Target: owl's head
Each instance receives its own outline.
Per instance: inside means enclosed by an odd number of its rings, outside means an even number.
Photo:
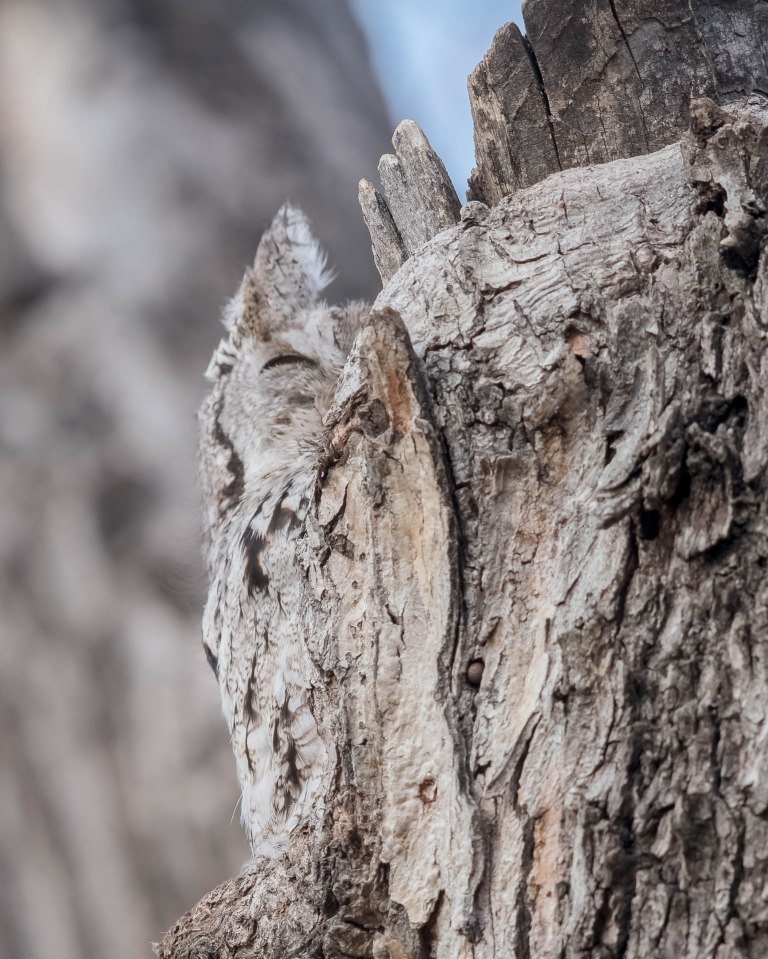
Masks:
[[[251,506],[275,488],[284,488],[297,474],[313,475],[322,434],[322,420],[332,399],[337,379],[368,307],[360,302],[331,308],[320,297],[332,277],[326,258],[312,235],[307,219],[299,209],[283,205],[260,242],[252,269],[247,270],[238,292],[223,313],[227,333],[214,353],[206,375],[214,386],[201,412],[201,468],[210,525],[244,499]]]

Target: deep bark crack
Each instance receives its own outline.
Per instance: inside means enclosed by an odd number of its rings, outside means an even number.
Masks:
[[[542,98],[546,117],[558,167],[561,171],[563,169],[556,137],[552,112],[543,76],[534,48],[526,35],[522,35],[522,41],[538,83]]]

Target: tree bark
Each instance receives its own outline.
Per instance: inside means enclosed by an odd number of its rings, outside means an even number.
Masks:
[[[656,120],[636,139],[635,112],[606,114],[623,159],[551,173],[529,161],[526,188],[495,178],[494,167],[473,182],[494,182],[482,196],[503,198],[491,209],[475,199],[459,216],[432,163],[424,180],[384,181],[384,196],[363,185],[377,262],[393,272],[350,356],[327,425],[327,450],[303,539],[304,602],[294,615],[317,672],[316,717],[332,756],[323,798],[280,858],[251,862],[246,872],[208,895],[157,947],[159,957],[765,957],[768,954],[768,110],[762,94],[731,96],[742,78],[756,76],[763,54],[759,30],[752,32],[754,70],[742,63],[727,96],[721,95],[726,67],[704,54],[700,10],[762,17],[765,4],[692,4],[696,17],[650,2],[625,22],[605,3],[604,20],[637,58],[638,98],[646,97]],[[696,98],[690,107],[690,131],[680,141],[680,116],[666,124],[653,88],[658,45],[641,45],[649,31],[682,31],[677,90],[703,69],[708,91],[731,104]],[[551,106],[576,69],[571,45],[539,67],[552,126],[543,149],[567,154],[570,125]],[[586,31],[599,5],[570,4],[568,17]],[[397,152],[401,171],[427,148],[414,136]],[[546,8],[554,18],[563,7],[528,3],[531,22]],[[415,244],[415,230],[430,222],[437,236]],[[502,100],[501,72],[485,77]]]

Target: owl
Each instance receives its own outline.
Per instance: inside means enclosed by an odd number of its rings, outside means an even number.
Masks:
[[[222,706],[233,747],[242,796],[242,818],[254,855],[277,855],[285,846],[288,836],[308,811],[322,774],[325,751],[313,714],[312,670],[303,637],[297,633],[295,613],[302,593],[294,556],[313,492],[323,434],[323,418],[332,400],[340,372],[368,307],[360,302],[329,308],[320,296],[332,277],[302,211],[287,205],[280,210],[260,242],[254,262],[224,314],[225,335],[215,351],[206,375],[213,385],[200,413],[200,462],[209,593],[203,617],[203,647],[219,683]]]

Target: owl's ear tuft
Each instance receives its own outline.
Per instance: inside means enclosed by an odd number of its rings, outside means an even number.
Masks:
[[[286,203],[275,216],[269,228],[260,240],[253,267],[247,270],[238,293],[224,310],[224,325],[230,330],[237,329],[244,335],[267,341],[289,331],[304,328],[307,312],[318,305],[320,294],[333,278],[333,273],[327,267],[327,259],[313,235],[307,217],[297,208]]]
[[[266,302],[277,326],[282,319],[292,325],[290,317],[295,318],[297,308],[309,308],[316,304],[321,293],[333,279],[333,273],[327,267],[327,258],[314,237],[304,212],[286,203],[279,211],[259,243],[253,269],[253,282]]]
[[[286,203],[281,207],[261,241],[257,252],[254,270],[258,280],[265,285],[278,283],[287,272],[291,272],[297,285],[302,286],[314,302],[334,278],[334,272],[327,267],[327,257],[312,233],[310,224],[305,214],[298,208]],[[278,275],[274,275],[274,262],[280,263]]]

